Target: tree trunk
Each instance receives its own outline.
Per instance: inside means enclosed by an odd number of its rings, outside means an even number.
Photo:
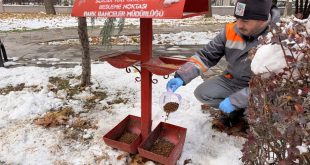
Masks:
[[[299,0],[296,0],[295,3],[295,14],[298,14],[299,12],[298,8],[299,6]]]
[[[310,12],[310,3],[308,3],[307,10],[305,12],[304,18],[307,19],[305,18],[309,18]],[[307,0],[307,2],[308,2],[308,1]]]
[[[310,1],[306,0],[305,1],[305,2],[303,14],[306,18],[308,16],[306,16],[309,9],[308,6],[309,6],[308,3]]]
[[[295,8],[296,6],[295,12],[295,16],[300,19],[307,19],[309,17],[310,11],[310,5],[309,0],[304,0],[306,1],[300,0],[296,0],[295,3]]]
[[[300,6],[299,4],[300,7],[299,12],[302,13],[303,11],[303,0],[300,0]]]
[[[79,17],[78,20],[78,32],[80,41],[82,48],[82,71],[81,82],[81,86],[85,87],[90,85],[91,66],[90,54],[89,49],[89,42],[87,29],[87,25],[86,18],[84,17]]]
[[[56,12],[54,7],[53,2],[52,0],[44,0],[44,7],[45,5],[46,14],[49,14],[56,15]]]
[[[208,13],[204,15],[206,16],[204,17],[212,17],[212,3],[210,0],[208,3]]]
[[[3,2],[4,1],[0,0],[0,13],[4,12],[3,7]]]
[[[292,9],[292,0],[287,0],[286,3],[286,4],[283,16],[286,17],[284,16],[289,16],[293,14]]]

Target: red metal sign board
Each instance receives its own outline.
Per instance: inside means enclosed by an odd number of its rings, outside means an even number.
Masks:
[[[131,18],[183,18],[183,11],[185,4],[185,0],[76,0],[72,10],[72,16],[85,17],[98,17]]]

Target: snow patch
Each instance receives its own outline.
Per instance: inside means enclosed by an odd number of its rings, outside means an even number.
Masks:
[[[171,5],[171,4],[179,2],[181,0],[164,0],[164,5]]]
[[[284,51],[281,46],[282,45],[276,44],[268,44],[266,45],[262,45],[262,46],[258,48],[257,52],[256,52],[251,64],[251,69],[254,73],[255,74],[262,74],[271,72],[275,73],[279,73],[282,72],[285,67],[287,67],[286,61],[285,59],[285,55],[292,56],[295,58],[299,59],[303,57],[303,55],[299,53],[300,54],[295,53],[291,53],[288,48],[284,47]],[[268,74],[265,75],[268,76]]]

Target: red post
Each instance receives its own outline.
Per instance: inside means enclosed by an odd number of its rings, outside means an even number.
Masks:
[[[151,132],[152,122],[152,73],[149,71],[143,68],[141,68],[141,126],[142,140],[145,140],[148,135]],[[146,62],[150,60],[152,56],[152,34],[153,36],[152,27],[152,19],[148,18],[141,18],[140,21],[140,38],[141,44],[140,42],[141,58],[141,63]]]

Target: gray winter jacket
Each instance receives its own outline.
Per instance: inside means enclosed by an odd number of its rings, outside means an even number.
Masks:
[[[176,77],[180,77],[184,81],[184,85],[188,83],[193,79],[201,75],[213,66],[215,66],[224,55],[228,63],[227,68],[224,72],[224,75],[229,75],[233,83],[241,86],[245,86],[245,88],[233,94],[229,97],[233,105],[238,108],[244,108],[248,106],[248,101],[249,93],[248,84],[251,78],[252,73],[250,66],[251,62],[248,58],[248,52],[251,48],[255,47],[259,44],[258,39],[260,35],[264,35],[268,32],[267,28],[261,33],[259,35],[255,36],[248,37],[241,34],[234,23],[228,23],[224,29],[211,41],[200,50],[195,53],[195,55],[190,58],[190,62],[188,62],[179,69],[176,73]],[[280,17],[280,13],[275,6],[271,11],[271,20],[270,22],[274,23],[279,21]]]

